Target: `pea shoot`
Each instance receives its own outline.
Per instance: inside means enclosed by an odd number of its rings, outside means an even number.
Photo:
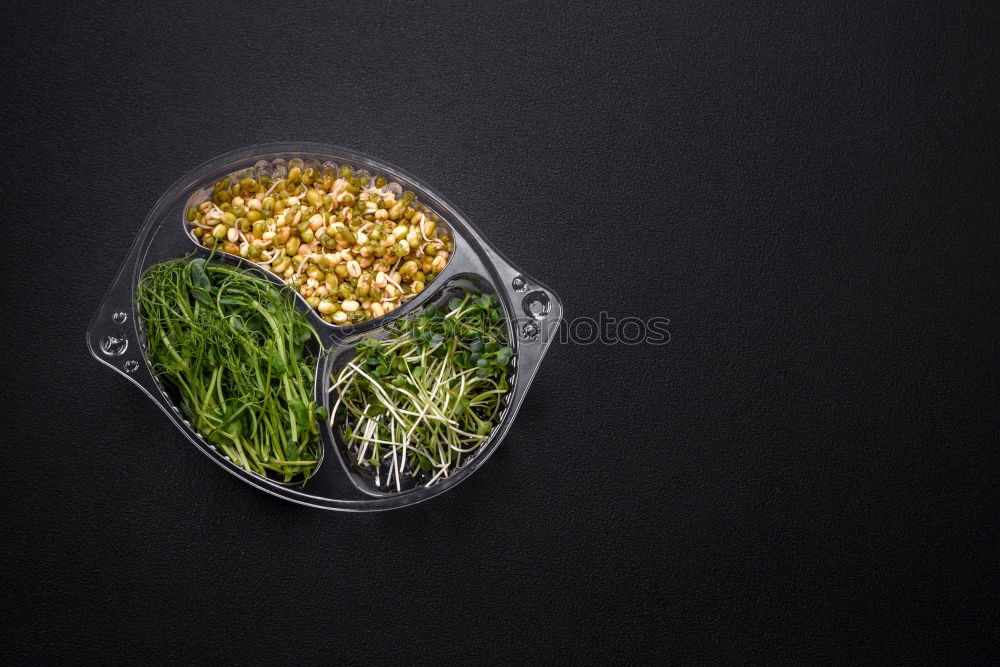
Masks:
[[[148,342],[147,352],[152,370],[162,382],[177,394],[179,408],[197,431],[235,464],[248,471],[283,482],[306,481],[315,469],[319,459],[319,423],[326,419],[326,410],[312,402],[315,359],[308,344],[319,339],[315,331],[293,304],[290,296],[267,281],[245,271],[200,259],[172,259],[149,267],[138,286],[138,300]]]
[[[429,305],[415,318],[396,321],[392,334],[383,342],[370,337],[358,343],[355,356],[333,380],[330,390],[337,393],[330,424],[339,430],[357,468],[374,476],[375,484],[400,491],[406,486],[430,485],[454,473],[488,439],[503,410],[503,398],[509,390],[508,375],[514,353],[507,340],[507,325],[495,295],[462,291],[448,302],[446,312]]]

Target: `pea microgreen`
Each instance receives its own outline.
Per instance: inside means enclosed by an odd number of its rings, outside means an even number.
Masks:
[[[199,258],[173,260],[150,266],[139,283],[138,300],[148,342],[147,352],[154,374],[179,396],[178,406],[201,435],[217,446],[228,459],[246,470],[285,481],[307,480],[318,463],[319,422],[328,418],[328,411],[312,402],[315,358],[307,345],[318,336],[288,295],[269,282],[234,268]]]

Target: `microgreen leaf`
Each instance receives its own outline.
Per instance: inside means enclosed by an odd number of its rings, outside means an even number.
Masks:
[[[296,419],[298,424],[304,425],[309,422],[309,411],[304,402],[295,398],[293,398],[287,401],[289,406]]]

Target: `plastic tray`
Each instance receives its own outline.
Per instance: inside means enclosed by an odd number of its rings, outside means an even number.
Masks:
[[[404,171],[349,149],[314,143],[275,143],[240,149],[215,158],[185,175],[162,195],[149,214],[88,329],[86,344],[95,358],[125,376],[155,402],[194,446],[236,477],[257,488],[287,500],[319,508],[346,511],[373,511],[400,507],[420,502],[447,491],[476,471],[497,448],[510,427],[552,338],[548,334],[562,317],[562,304],[552,291],[511,264],[486,241],[462,213],[441,196]],[[190,200],[225,176],[244,169],[261,168],[279,158],[287,161],[295,157],[363,169],[373,177],[380,175],[415,193],[417,200],[440,217],[455,239],[455,250],[447,266],[421,294],[384,317],[348,328],[325,323],[299,296],[292,296],[320,335],[322,348],[318,362],[315,391],[317,404],[332,407],[328,396],[329,376],[353,355],[356,343],[363,337],[385,335],[385,325],[430,303],[447,300],[449,290],[461,285],[497,294],[508,319],[510,342],[516,353],[506,407],[489,440],[453,474],[430,485],[396,492],[380,490],[355,471],[337,434],[326,423],[321,427],[320,464],[305,486],[277,482],[246,471],[232,463],[190,427],[163,386],[150,371],[144,352],[144,338],[135,303],[136,288],[144,270],[154,263],[195,253],[206,257],[211,253],[190,236],[183,214]],[[279,285],[280,278],[239,257],[216,253],[213,259],[252,269]]]

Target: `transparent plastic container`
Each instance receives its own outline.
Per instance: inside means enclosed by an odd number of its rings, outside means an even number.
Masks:
[[[347,511],[374,511],[401,507],[426,500],[448,490],[474,473],[494,452],[510,428],[545,353],[562,315],[562,304],[553,291],[515,267],[490,245],[460,211],[417,179],[399,169],[352,150],[316,143],[274,143],[236,150],[209,161],[181,178],[160,197],[139,231],[138,236],[89,327],[86,342],[95,359],[122,374],[149,396],[193,445],[226,470],[251,485],[286,500],[324,509]],[[387,335],[386,325],[434,303],[445,303],[457,287],[496,293],[507,319],[510,344],[515,352],[505,407],[489,439],[452,474],[428,486],[418,486],[398,492],[378,488],[355,468],[340,437],[328,423],[321,424],[320,463],[305,485],[281,483],[237,467],[190,426],[163,385],[153,376],[144,353],[144,336],[136,302],[136,288],[145,270],[154,263],[190,255],[208,257],[211,253],[192,237],[183,216],[188,204],[200,200],[219,179],[240,170],[272,170],[295,158],[347,165],[416,193],[416,199],[441,219],[454,238],[455,250],[446,267],[418,296],[381,318],[346,327],[326,323],[301,297],[289,293],[321,338],[314,391],[316,404],[332,408],[329,377],[353,357],[358,340]],[[216,252],[212,260],[237,265],[280,285],[284,281],[245,259]]]

